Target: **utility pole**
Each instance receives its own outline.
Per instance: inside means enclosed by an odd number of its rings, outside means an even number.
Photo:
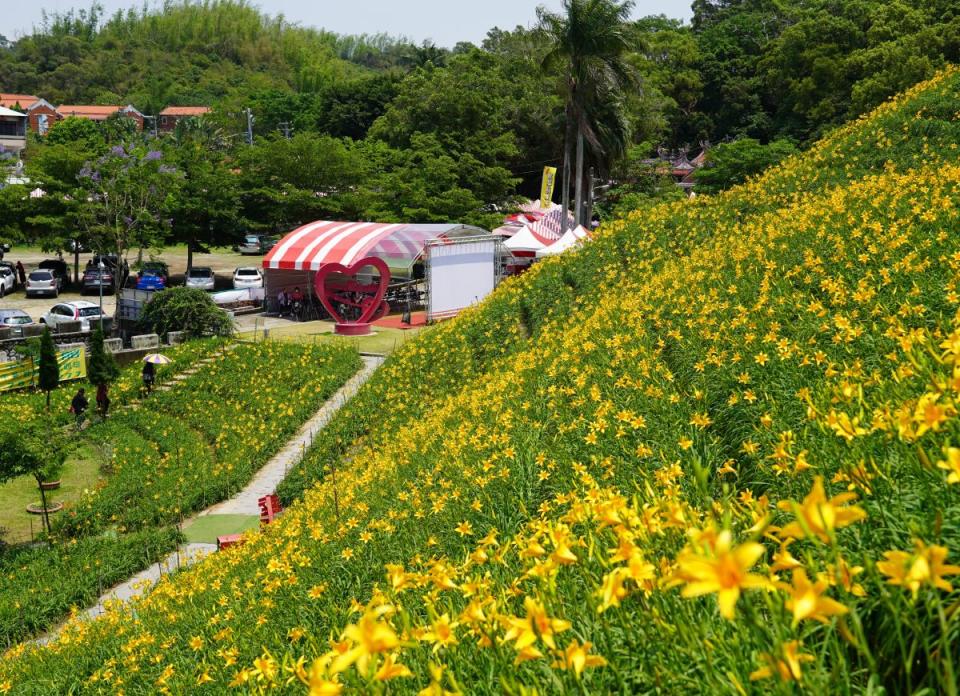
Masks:
[[[292,131],[292,126],[290,122],[286,121],[278,123],[280,129],[283,133],[286,139],[290,139]]]
[[[249,107],[245,109],[246,118],[247,138],[248,145],[253,145],[253,126],[255,119],[252,113],[252,111]]]

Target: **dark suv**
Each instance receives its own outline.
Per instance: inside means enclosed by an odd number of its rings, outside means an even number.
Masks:
[[[103,291],[108,293],[113,291],[114,287],[114,277],[112,268],[104,264],[105,268],[101,271],[97,266],[92,267],[88,266],[83,275],[82,282],[82,293],[85,294],[89,292],[100,292],[102,286]]]
[[[129,269],[128,265],[125,261],[121,264],[119,258],[116,254],[94,254],[87,263],[86,267],[87,271],[98,271],[100,262],[104,264],[104,272],[112,276],[120,275],[120,286],[125,282],[129,274]],[[98,285],[93,286],[98,288]]]
[[[94,254],[87,263],[87,268],[98,268],[101,259],[104,265],[104,266],[111,270],[116,271],[119,264],[119,257],[115,254]],[[127,263],[124,263],[124,270],[126,270]]]

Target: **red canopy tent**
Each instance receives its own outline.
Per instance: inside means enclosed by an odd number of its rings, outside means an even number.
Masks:
[[[415,266],[422,256],[428,241],[490,234],[480,228],[457,224],[410,224],[332,221],[317,221],[302,226],[289,233],[274,246],[263,261],[267,298],[273,298],[281,288],[312,288],[329,313],[337,319],[334,305],[351,304],[348,298],[357,297],[355,306],[362,310],[360,318],[353,322],[338,320],[338,330],[347,331],[350,324],[368,324],[386,309],[383,296],[391,278],[410,279],[417,277]],[[332,282],[332,289],[326,282],[329,276]]]

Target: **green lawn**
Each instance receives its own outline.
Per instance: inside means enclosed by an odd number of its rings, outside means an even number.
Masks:
[[[345,343],[354,347],[361,352],[388,354],[414,337],[427,327],[415,327],[407,330],[388,328],[374,327],[374,333],[368,336],[356,337],[341,337],[332,333],[333,327],[332,322],[320,321],[293,323],[281,328],[271,328],[269,333],[270,339],[312,342]],[[261,329],[256,332],[246,331],[238,333],[237,337],[243,339],[262,338],[263,333]]]
[[[221,515],[206,515],[198,517],[182,530],[189,543],[216,543],[217,537],[223,535],[236,534],[259,527],[259,517],[255,515],[225,514]]]
[[[0,486],[0,527],[3,531],[2,538],[9,543],[31,541],[31,523],[33,535],[42,530],[42,516],[28,514],[24,508],[31,503],[39,503],[40,497],[35,480],[29,476],[14,479]],[[84,444],[79,448],[77,453],[67,460],[61,477],[62,483],[59,489],[47,492],[48,503],[73,501],[79,498],[83,491],[93,487],[99,479],[100,455],[88,445]]]

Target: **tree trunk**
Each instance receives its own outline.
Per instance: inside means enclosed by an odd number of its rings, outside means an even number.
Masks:
[[[570,177],[571,173],[571,158],[573,146],[569,116],[568,116],[564,147],[563,175],[562,180],[562,207],[563,211],[562,220],[562,228],[561,232],[565,232],[567,224],[567,212],[569,208]]]
[[[583,179],[584,175],[583,168],[584,146],[582,129],[578,123],[577,131],[576,174],[575,208],[574,213],[574,228],[582,224],[583,204]]]
[[[192,262],[194,241],[192,237],[187,240],[187,268],[186,272],[188,275],[192,267]]]
[[[79,245],[78,240],[74,239],[74,283],[79,283]]]
[[[594,199],[594,170],[592,166],[588,171],[586,184],[587,184],[586,198],[584,218],[586,224],[584,225],[589,231],[592,227]]]
[[[43,509],[43,516],[45,528],[49,536],[50,530],[49,514],[47,510],[47,506],[45,492],[42,486],[42,478],[39,476],[35,476],[36,480],[38,484],[38,488],[40,492],[42,509]]]

